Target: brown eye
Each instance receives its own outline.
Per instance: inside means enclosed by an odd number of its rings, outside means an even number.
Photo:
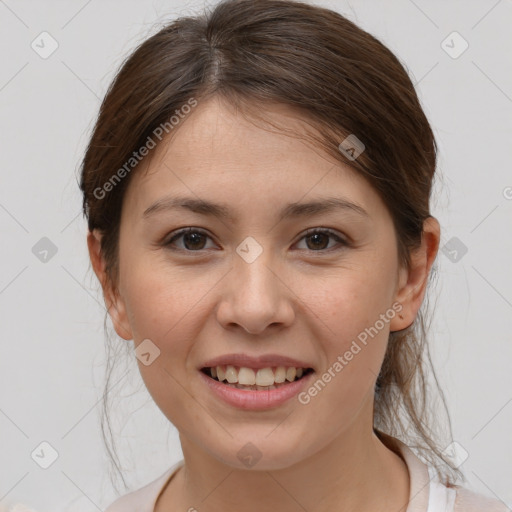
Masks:
[[[205,246],[207,239],[212,239],[209,235],[203,231],[196,228],[186,228],[175,233],[164,245],[172,250],[187,252],[199,252],[209,248]],[[306,240],[306,245],[305,250],[312,252],[324,252],[338,249],[335,246],[347,247],[349,243],[332,230],[326,229],[311,229],[300,240]],[[334,247],[329,245],[329,241],[335,241]],[[176,243],[181,239],[181,245]]]
[[[329,238],[334,240],[339,244],[337,245],[347,246],[349,243],[339,236],[334,232],[330,230],[326,229],[312,229],[314,230],[309,230],[301,240],[306,240],[306,249],[315,252],[330,250],[332,249],[332,246],[328,248],[329,242]]]
[[[314,250],[327,248],[329,241],[329,235],[322,233],[315,233],[304,238],[311,240],[311,245],[308,245],[308,248]]]
[[[180,231],[170,238],[164,245],[169,247],[172,249],[181,250],[190,252],[194,252],[199,251],[205,249],[205,240],[210,237],[202,231],[194,228],[189,228]],[[175,241],[180,239],[184,242],[182,247],[174,247]]]

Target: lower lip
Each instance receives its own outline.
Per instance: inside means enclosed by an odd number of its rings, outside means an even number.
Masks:
[[[272,390],[243,390],[229,386],[211,378],[200,370],[201,377],[214,393],[227,403],[235,407],[245,410],[263,410],[278,407],[296,395],[309,383],[310,379],[314,376],[314,372],[311,372],[300,379],[289,383]]]

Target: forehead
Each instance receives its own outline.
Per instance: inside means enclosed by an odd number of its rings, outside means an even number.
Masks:
[[[169,151],[173,158],[192,162],[196,160],[203,161],[213,157],[227,169],[236,164],[238,168],[257,167],[266,162],[277,164],[274,158],[279,157],[286,161],[299,160],[305,157],[309,160],[325,159],[335,163],[333,159],[314,146],[307,137],[307,131],[313,130],[310,123],[289,106],[278,103],[268,103],[264,111],[256,105],[245,105],[242,111],[221,98],[215,96],[199,103],[192,112],[183,119],[155,151],[156,157],[164,158]]]
[[[269,207],[281,205],[285,196],[287,203],[310,199],[317,196],[336,195],[350,196],[355,203],[369,203],[380,200],[366,180],[349,167],[327,155],[307,139],[298,138],[311,128],[307,121],[297,116],[296,112],[285,105],[273,105],[265,114],[265,119],[278,124],[279,129],[253,119],[214,97],[205,102],[200,102],[189,115],[185,116],[177,130],[155,148],[149,162],[142,162],[142,168],[135,172],[125,200],[130,202],[134,211],[143,212],[149,204],[171,192],[207,200],[216,198],[247,210],[259,204]],[[283,133],[283,128],[291,133]]]

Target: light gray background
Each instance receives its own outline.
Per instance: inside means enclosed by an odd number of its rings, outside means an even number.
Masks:
[[[158,29],[153,23],[196,12],[204,2],[162,1],[26,1],[0,0],[0,36],[2,60],[0,71],[1,146],[0,217],[1,240],[0,291],[1,338],[0,439],[0,504],[23,503],[39,511],[103,510],[115,497],[109,481],[98,421],[103,384],[104,346],[102,300],[89,268],[85,241],[86,225],[80,214],[81,197],[77,185],[77,170],[101,100],[117,67],[134,46]],[[434,195],[433,212],[442,224],[442,246],[456,236],[468,249],[456,262],[442,252],[438,256],[437,312],[431,333],[432,350],[439,378],[446,391],[456,440],[470,454],[462,466],[470,488],[512,504],[512,335],[512,175],[511,171],[512,101],[512,1],[393,0],[387,1],[314,1],[339,11],[379,38],[407,65],[440,145],[439,176]],[[116,395],[129,397],[121,402],[119,420],[114,419],[126,480],[135,489],[159,476],[182,456],[177,434],[143,388],[135,363],[126,377],[114,377]],[[43,440],[51,444],[60,456],[48,469],[42,469],[30,456]],[[46,30],[60,45],[53,54],[44,60],[30,46]],[[451,58],[441,43],[455,30],[470,44],[458,58]],[[57,254],[42,263],[31,250],[42,237],[47,237],[57,246]],[[454,52],[461,48],[460,41],[448,42]]]

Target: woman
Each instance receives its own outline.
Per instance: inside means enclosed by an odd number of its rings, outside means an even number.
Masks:
[[[123,65],[106,95],[83,162],[81,185],[88,224],[88,249],[117,335],[133,344],[143,381],[161,411],[179,431],[184,459],[145,487],[118,499],[107,511],[252,510],[437,511],[506,511],[502,503],[455,485],[456,465],[446,454],[451,445],[436,440],[428,413],[422,407],[427,395],[422,357],[428,353],[420,310],[440,243],[440,226],[428,208],[436,161],[436,142],[409,77],[394,55],[373,37],[334,11],[286,0],[226,0],[202,17],[177,19],[142,44]],[[419,439],[424,461],[397,437]]]

